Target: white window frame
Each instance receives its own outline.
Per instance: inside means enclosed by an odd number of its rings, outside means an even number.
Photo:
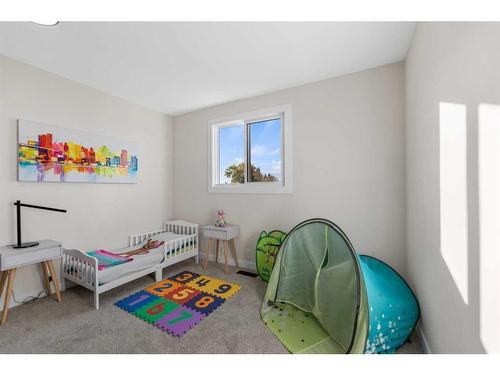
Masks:
[[[208,193],[293,193],[293,184],[292,135],[293,127],[292,108],[291,103],[277,106],[260,110],[215,119],[208,121]],[[250,123],[271,119],[277,117],[281,117],[282,144],[281,143],[282,181],[276,182],[247,182],[247,173],[245,173],[245,182],[240,184],[218,184],[219,170],[219,148],[218,129],[223,127],[232,126],[240,124],[245,126],[244,133],[244,162],[247,163],[250,158],[248,147],[248,127]]]

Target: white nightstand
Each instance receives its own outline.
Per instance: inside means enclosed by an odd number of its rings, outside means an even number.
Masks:
[[[208,264],[208,260],[210,249],[210,244],[212,239],[216,240],[216,263],[218,261],[219,244],[221,240],[223,244],[224,253],[225,269],[225,273],[228,274],[227,253],[227,249],[228,243],[233,256],[237,267],[239,267],[235,242],[234,239],[240,235],[240,227],[237,225],[232,225],[228,224],[224,227],[217,227],[214,225],[208,225],[203,227],[203,235],[208,238],[207,243],[206,257],[204,264],[204,268],[206,268]]]
[[[60,287],[56,271],[53,264],[53,260],[62,257],[62,247],[61,243],[51,240],[43,240],[36,246],[25,248],[16,249],[10,246],[0,248],[0,295],[2,295],[4,287],[7,281],[7,290],[5,295],[3,311],[0,324],[4,324],[7,320],[8,308],[12,293],[16,271],[20,267],[38,263],[41,263],[42,269],[44,276],[44,283],[49,296],[51,295],[51,288],[50,281],[53,284],[57,301],[61,303]]]

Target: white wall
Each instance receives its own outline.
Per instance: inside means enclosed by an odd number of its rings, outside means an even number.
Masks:
[[[139,232],[160,227],[163,220],[173,217],[173,129],[170,117],[146,109],[87,87],[4,57],[0,56],[0,178],[0,246],[15,242],[15,212],[13,202],[17,199],[31,203],[67,209],[67,214],[27,209],[23,209],[23,241],[50,238],[61,241],[65,247],[84,249],[98,248],[111,249],[128,245],[128,233]],[[68,128],[74,128],[109,136],[114,136],[138,142],[140,146],[139,163],[139,183],[133,184],[35,183],[17,182],[16,152],[17,118],[26,119]],[[40,267],[21,268],[16,275],[14,293],[18,300],[38,293],[42,288]]]
[[[254,266],[256,241],[261,230],[278,229],[289,230],[305,218],[318,217],[331,219],[343,228],[359,251],[377,256],[404,273],[405,263],[405,191],[404,150],[404,69],[402,62],[378,68],[218,106],[175,117],[174,121],[175,145],[175,216],[204,225],[215,222],[217,208],[224,208],[228,222],[241,224],[241,238],[237,243],[239,256],[247,267]],[[219,194],[207,193],[207,148],[208,120],[279,105],[291,102],[293,108],[294,194]]]
[[[431,351],[438,353],[467,353],[500,352],[500,206],[500,68],[500,24],[476,23],[419,23],[406,63],[407,220],[407,270],[422,307],[423,331]]]

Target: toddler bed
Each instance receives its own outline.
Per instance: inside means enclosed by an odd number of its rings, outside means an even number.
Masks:
[[[168,221],[164,223],[163,229],[129,236],[129,247],[112,250],[113,254],[123,254],[139,248],[149,239],[164,241],[161,246],[144,254],[132,255],[130,261],[103,269],[99,269],[99,262],[97,258],[79,250],[71,249],[64,249],[62,266],[63,280],[67,280],[82,286],[94,292],[94,308],[99,309],[99,294],[154,272],[156,282],[161,281],[163,268],[193,257],[198,263],[198,225],[182,221]]]

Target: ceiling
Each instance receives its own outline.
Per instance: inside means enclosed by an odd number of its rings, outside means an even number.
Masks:
[[[270,23],[117,22],[62,22],[52,27],[42,26],[29,22],[0,22],[0,53],[69,79],[76,81],[155,110],[174,115],[242,98],[253,96],[399,61],[405,59],[414,31],[415,23],[392,22]]]

